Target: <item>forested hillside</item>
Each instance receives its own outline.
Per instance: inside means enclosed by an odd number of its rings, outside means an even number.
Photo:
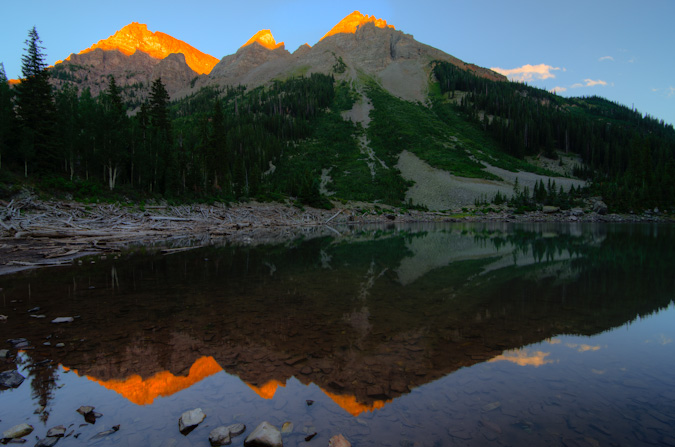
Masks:
[[[595,190],[618,210],[639,209],[672,204],[675,196],[675,132],[673,126],[597,96],[585,98],[563,98],[547,91],[512,82],[494,82],[474,75],[445,62],[435,62],[433,72],[439,83],[443,98],[435,100],[434,107],[441,107],[446,103],[456,104],[455,108],[490,135],[505,152],[519,158],[529,155],[543,154],[550,158],[557,158],[558,152],[573,152],[580,155],[585,165],[576,170],[576,174],[593,180]]]
[[[551,175],[528,162],[526,157],[542,155],[555,160],[561,153],[578,153],[583,161],[574,174],[592,181],[589,194],[600,194],[615,211],[659,207],[671,209],[675,195],[675,132],[672,126],[598,97],[568,99],[522,84],[489,80],[446,62],[432,62],[429,99],[425,104],[404,101],[383,90],[375,77],[363,76],[349,80],[340,75],[346,71],[276,80],[262,87],[205,87],[193,95],[171,102],[161,78],[153,81],[148,99],[140,104],[125,104],[114,77],[110,76],[105,90],[97,97],[68,83],[55,91],[50,84],[37,32],[33,30],[27,41],[28,50],[23,60],[23,81],[12,88],[0,70],[0,177],[6,197],[22,182],[28,182],[49,193],[68,194],[82,200],[105,196],[122,200],[160,199],[236,201],[253,197],[265,200],[296,200],[309,205],[331,207],[328,198],[380,202],[402,207],[410,184],[395,166],[402,150],[412,153],[433,167],[464,177],[500,180],[485,168],[487,164],[512,171],[532,171]],[[341,113],[351,109],[356,101],[372,101],[368,126],[345,119]]]

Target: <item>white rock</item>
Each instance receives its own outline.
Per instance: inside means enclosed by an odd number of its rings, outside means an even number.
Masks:
[[[53,323],[69,323],[74,321],[74,318],[72,317],[58,317],[51,321]]]
[[[245,439],[244,444],[247,447],[283,447],[283,444],[280,431],[274,426],[265,421],[258,425],[254,431]]]
[[[212,446],[216,446],[229,445],[231,442],[230,432],[229,427],[220,426],[210,432],[209,437],[209,441]]]
[[[206,416],[200,407],[192,410],[184,412],[181,416],[179,420],[179,430],[181,433],[188,432],[192,429],[198,425],[204,420]]]
[[[11,428],[3,432],[2,439],[12,439],[21,438],[31,433],[34,428],[30,425],[26,423],[22,423]]]

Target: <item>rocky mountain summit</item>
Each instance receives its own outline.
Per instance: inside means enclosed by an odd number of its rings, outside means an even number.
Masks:
[[[313,46],[305,44],[292,53],[287,50],[283,42],[277,43],[269,28],[261,30],[244,43],[236,53],[219,60],[198,50],[184,42],[160,32],[150,32],[145,24],[131,23],[109,37],[57,63],[52,69],[55,84],[73,83],[80,88],[89,87],[94,96],[108,85],[108,76],[113,75],[128,100],[133,103],[135,98],[144,98],[153,80],[160,76],[172,98],[184,97],[205,86],[216,86],[220,87],[242,85],[257,87],[273,80],[314,73],[332,74],[339,78],[355,80],[360,73],[375,77],[390,93],[407,100],[424,100],[429,77],[429,62],[436,59],[443,60],[490,79],[505,80],[503,76],[488,69],[469,64],[430,46],[417,42],[412,35],[405,34],[383,20],[354,11],[339,22]]]
[[[397,30],[385,21],[356,11],[343,19],[312,47],[306,44],[301,46],[292,54],[281,44],[276,43],[268,30],[264,30],[255,35],[233,55],[223,58],[208,77],[202,77],[194,88],[209,85],[225,86],[242,84],[251,87],[262,85],[273,79],[285,79],[296,75],[316,73],[333,74],[337,77],[355,80],[360,72],[373,76],[392,94],[408,100],[424,100],[429,78],[429,62],[436,59],[443,60],[492,80],[507,80],[503,76],[488,69],[466,63],[433,47],[417,42],[413,36]]]
[[[182,41],[162,32],[152,32],[148,30],[147,25],[133,22],[106,39],[100,41],[88,48],[77,53],[81,55],[100,49],[106,51],[118,51],[125,55],[130,56],[138,51],[148,54],[152,58],[161,60],[174,53],[184,54],[186,64],[198,74],[208,74],[217,63],[218,59],[202,52]],[[65,60],[71,60],[72,55]]]

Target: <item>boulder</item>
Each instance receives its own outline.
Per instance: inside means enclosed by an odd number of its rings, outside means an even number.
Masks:
[[[204,420],[206,416],[200,407],[195,409],[190,410],[183,413],[179,419],[179,430],[182,434],[186,435],[192,431],[195,428]]]
[[[608,209],[607,205],[601,200],[597,200],[599,201],[594,202],[592,210],[598,214],[603,215],[607,214],[608,210]]]
[[[26,423],[22,423],[11,428],[3,432],[2,436],[3,440],[6,439],[12,439],[21,438],[28,435],[32,432],[34,428],[30,425]]]
[[[254,431],[245,439],[244,444],[245,447],[283,447],[281,432],[274,426],[265,421],[258,425]]]
[[[210,432],[209,436],[209,440],[212,446],[229,445],[231,442],[231,438],[242,434],[246,429],[246,425],[239,423],[226,426],[222,426],[218,427]]]
[[[229,428],[224,426],[220,426],[210,432],[209,437],[209,441],[212,446],[217,446],[228,445],[231,443],[231,439],[230,432]]]

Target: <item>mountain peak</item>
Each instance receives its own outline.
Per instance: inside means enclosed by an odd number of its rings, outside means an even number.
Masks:
[[[284,47],[284,42],[279,43],[277,44],[270,30],[269,29],[265,29],[259,31],[246,42],[241,48],[243,48],[255,42],[268,49],[273,50]]]
[[[373,16],[364,15],[358,11],[355,11],[344,18],[319,40],[322,40],[330,36],[341,33],[355,33],[359,26],[361,26],[367,23],[373,23],[376,27],[383,28],[390,28],[394,29],[394,25],[388,25],[385,19],[378,19]]]
[[[189,67],[199,74],[208,74],[219,61],[215,57],[201,52],[188,44],[169,35],[161,32],[153,32],[148,29],[147,25],[136,22],[132,22],[124,27],[108,38],[100,41],[79,53],[84,54],[99,48],[106,51],[116,50],[126,55],[130,55],[139,50],[148,54],[152,57],[158,59],[163,59],[172,53],[179,53],[183,54]]]

